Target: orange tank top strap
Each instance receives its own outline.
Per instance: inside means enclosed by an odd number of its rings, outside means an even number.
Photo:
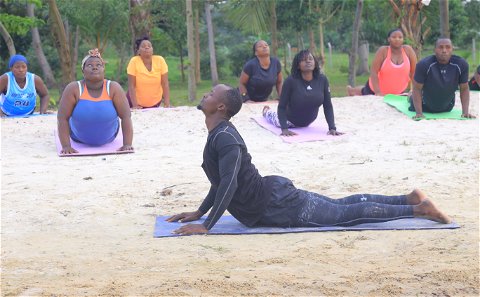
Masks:
[[[111,81],[109,80],[104,79],[102,92],[100,96],[97,98],[92,97],[89,93],[85,81],[77,81],[77,82],[79,89],[79,95],[80,93],[79,99],[87,100],[92,101],[99,101],[112,100],[110,96],[110,85]]]

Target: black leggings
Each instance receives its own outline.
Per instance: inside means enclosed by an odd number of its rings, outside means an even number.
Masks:
[[[369,194],[359,194],[350,196],[340,199],[333,199],[314,193],[304,191],[305,198],[305,202],[299,211],[297,221],[293,223],[292,227],[339,226],[349,226],[364,223],[381,222],[403,218],[408,218],[413,217],[413,205],[407,205],[406,195],[396,196],[389,196]]]

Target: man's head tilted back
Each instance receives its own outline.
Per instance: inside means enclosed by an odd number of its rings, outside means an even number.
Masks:
[[[227,116],[230,118],[237,114],[241,109],[243,102],[242,97],[238,89],[232,87],[227,85],[226,84],[227,90],[222,93],[223,97],[222,100],[226,106]]]
[[[205,95],[197,107],[198,109],[203,111],[206,115],[215,114],[220,110],[224,110],[224,116],[229,119],[235,115],[239,112],[242,106],[243,101],[239,91],[237,89],[227,85],[219,84],[212,88],[212,91]],[[222,107],[221,109],[217,108]]]

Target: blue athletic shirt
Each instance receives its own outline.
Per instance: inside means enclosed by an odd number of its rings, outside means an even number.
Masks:
[[[2,109],[3,113],[9,116],[25,115],[33,113],[36,105],[36,101],[37,93],[35,87],[35,74],[27,72],[26,77],[26,82],[24,88],[20,88],[16,81],[14,76],[11,71],[6,73],[8,80],[8,84],[6,94],[0,94],[0,108]]]
[[[97,98],[91,97],[85,84],[82,87],[82,83],[78,81],[79,90],[81,95],[75,107],[69,120],[71,138],[76,141],[93,146],[100,146],[113,141],[118,133],[119,127],[119,122],[118,115],[112,100],[109,94],[110,80],[104,80],[102,94]]]

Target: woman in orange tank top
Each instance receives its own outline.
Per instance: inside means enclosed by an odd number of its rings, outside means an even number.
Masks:
[[[402,30],[398,28],[388,32],[388,38],[389,46],[382,46],[378,49],[371,67],[371,72],[370,77],[365,86],[353,87],[347,85],[347,92],[349,96],[368,95],[374,95],[383,96],[386,94],[401,94],[407,90],[411,90],[411,83],[414,74],[417,61],[416,55],[411,46],[402,44],[404,42]]]

